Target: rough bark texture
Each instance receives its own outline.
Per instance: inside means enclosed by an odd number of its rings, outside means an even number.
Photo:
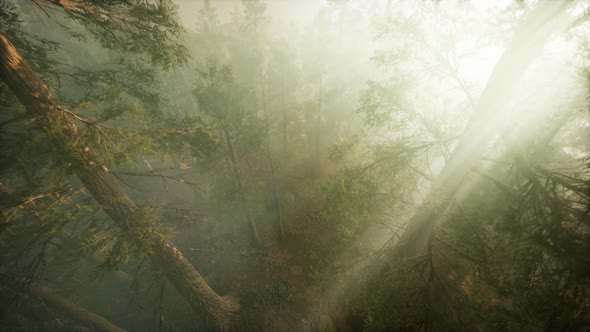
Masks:
[[[443,224],[453,207],[454,196],[462,186],[464,181],[468,174],[479,162],[498,130],[489,124],[494,124],[494,118],[507,111],[508,102],[521,79],[524,75],[529,65],[541,52],[543,47],[553,34],[567,27],[567,8],[571,7],[571,3],[560,1],[547,1],[539,4],[520,24],[513,39],[496,65],[479,99],[461,140],[453,152],[450,159],[434,182],[430,193],[410,220],[406,231],[396,247],[407,257],[421,256],[426,253],[430,236],[435,225]]]
[[[233,328],[236,321],[239,308],[237,301],[221,297],[212,290],[196,270],[177,248],[161,235],[152,235],[147,239],[143,237],[142,231],[148,224],[140,210],[124,191],[105,165],[100,164],[94,152],[79,139],[79,131],[69,113],[58,104],[46,86],[20,55],[4,34],[0,33],[0,74],[1,78],[26,108],[28,113],[34,118],[39,128],[46,131],[49,137],[70,159],[78,176],[84,185],[102,207],[109,217],[122,229],[127,232],[130,241],[149,241],[148,246],[152,249],[148,255],[152,263],[163,271],[171,283],[198,313],[204,313],[215,330],[229,330]]]

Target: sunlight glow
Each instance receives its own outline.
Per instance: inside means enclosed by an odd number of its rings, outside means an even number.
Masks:
[[[589,300],[590,204],[590,1],[553,0],[280,0],[0,1],[0,142],[0,245],[1,311],[0,330],[209,331],[386,331],[585,330],[590,320]]]

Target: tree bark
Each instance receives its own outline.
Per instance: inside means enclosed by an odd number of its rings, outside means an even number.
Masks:
[[[145,230],[149,224],[142,212],[123,190],[116,179],[110,172],[106,166],[101,164],[92,149],[82,141],[77,127],[69,112],[58,104],[47,87],[21,56],[5,35],[0,32],[0,70],[1,78],[24,106],[29,114],[34,118],[37,126],[48,134],[48,138],[69,158],[78,177],[107,214],[128,236],[129,240],[150,248],[147,255],[152,263],[163,271],[169,281],[189,303],[197,313],[204,313],[215,330],[229,330],[234,327],[238,316],[239,306],[236,301],[220,296],[211,289],[198,272],[174,245],[161,235],[150,233],[147,238]]]

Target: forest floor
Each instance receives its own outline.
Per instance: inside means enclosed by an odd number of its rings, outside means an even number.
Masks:
[[[177,232],[175,241],[188,258],[200,271],[211,287],[223,294],[228,294],[240,299],[242,309],[247,312],[247,316],[256,321],[259,329],[262,321],[266,330],[315,330],[320,326],[322,330],[334,330],[345,331],[350,330],[341,309],[324,300],[323,289],[309,277],[312,272],[302,257],[298,257],[293,253],[302,242],[297,238],[302,236],[303,229],[291,230],[289,240],[281,241],[278,236],[278,225],[267,225],[261,229],[260,235],[262,242],[262,246],[253,246],[247,225],[238,225],[224,228],[209,221],[202,221],[186,225]],[[199,239],[187,234],[207,234],[207,238]]]

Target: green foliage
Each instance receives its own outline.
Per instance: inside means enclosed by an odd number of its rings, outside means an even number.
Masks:
[[[119,266],[129,264],[131,259],[140,260],[151,253],[151,247],[154,243],[155,237],[167,234],[168,230],[163,224],[159,222],[154,212],[149,209],[143,208],[137,217],[141,222],[141,227],[132,226],[128,231],[122,231],[118,228],[109,227],[105,224],[95,223],[90,224],[85,230],[80,240],[81,242],[80,248],[83,254],[97,258],[100,263],[102,268],[106,270],[117,270]]]
[[[588,226],[589,189],[587,103],[578,86],[562,89],[573,96],[541,106],[558,84],[545,86],[532,77],[535,95],[507,107],[522,118],[499,119],[497,136],[482,148],[484,159],[461,176],[462,186],[439,203],[437,175],[452,159],[457,144],[474,138],[461,135],[485,83],[467,79],[475,65],[464,67],[463,59],[491,58],[484,51],[502,48],[522,11],[532,4],[490,10],[481,21],[470,19],[476,4],[422,3],[383,17],[383,7],[330,2],[302,30],[266,16],[273,4],[255,0],[244,0],[228,22],[207,0],[197,14],[196,31],[185,31],[178,21],[175,7],[168,1],[93,1],[0,3],[0,28],[38,72],[64,109],[59,111],[78,126],[81,135],[62,147],[54,146],[62,124],[54,121],[41,130],[34,125],[45,118],[30,118],[6,86],[0,84],[0,190],[2,264],[30,280],[60,281],[67,286],[98,265],[101,278],[108,279],[108,271],[121,270],[130,280],[130,292],[145,312],[134,315],[132,321],[149,320],[141,329],[182,330],[199,326],[178,295],[165,289],[165,271],[142,267],[160,235],[170,236],[216,291],[240,296],[244,312],[303,321],[332,302],[359,320],[353,330],[578,330],[587,323],[590,272]],[[86,147],[92,148],[140,207],[137,216],[145,226],[119,230],[75,178],[78,155]],[[424,200],[437,207],[435,220],[425,255],[407,258],[396,246],[413,214],[422,212]],[[108,298],[105,313],[123,321],[119,311],[133,303],[118,293]],[[248,222],[257,223],[262,249],[249,248]],[[374,28],[360,27],[374,9]],[[103,291],[116,284],[111,280],[102,282]],[[559,54],[549,44],[546,56]],[[81,289],[81,294],[92,297],[92,290]],[[579,75],[576,69],[559,76]],[[377,33],[374,42],[364,37]]]
[[[407,87],[408,82],[402,82],[398,79],[396,79],[382,84],[372,81],[367,82],[368,87],[361,97],[361,101],[362,105],[358,112],[363,112],[364,118],[368,125],[373,127],[386,126],[389,130],[394,129],[398,130],[409,125],[407,118],[406,107],[404,107],[404,92]]]
[[[0,31],[7,35],[15,46],[23,55],[34,69],[40,71],[51,69],[57,64],[59,64],[62,60],[56,56],[56,52],[59,46],[59,43],[46,38],[39,37],[22,29],[23,20],[16,6],[6,1],[0,1]]]
[[[354,154],[355,150],[358,148],[361,138],[359,134],[341,142],[336,143],[330,146],[329,159],[334,162],[338,163],[339,162],[344,162],[347,158]]]
[[[144,59],[165,68],[185,63],[187,56],[187,50],[178,40],[183,28],[178,22],[173,4],[168,1],[160,1],[156,2],[148,1],[135,2],[123,1],[110,1],[106,3],[94,3],[76,2],[66,3],[61,5],[67,16],[83,25],[100,43],[102,47],[130,54],[142,60]],[[52,3],[46,6],[54,6]]]
[[[196,70],[197,74],[197,78],[195,82],[193,93],[198,103],[200,111],[220,121],[239,121],[241,115],[239,103],[245,92],[235,81],[231,68],[226,65],[220,65],[209,59],[204,65]]]
[[[270,17],[266,16],[265,14],[267,7],[265,3],[260,0],[242,0],[243,10],[243,25],[246,29],[251,31],[256,35],[262,26],[270,21]]]
[[[326,192],[327,199],[324,213],[331,218],[338,220],[337,228],[346,237],[355,237],[359,231],[363,229],[379,211],[379,186],[377,181],[368,173],[352,169],[343,170],[339,176],[335,178]]]
[[[115,231],[112,224],[73,175],[81,142],[99,154],[100,161],[112,170],[122,165],[135,165],[138,156],[157,155],[161,158],[189,161],[212,153],[217,145],[212,129],[197,116],[178,116],[163,109],[168,101],[159,91],[161,69],[186,63],[186,48],[177,41],[182,30],[172,10],[164,1],[158,3],[121,1],[116,3],[67,2],[61,4],[68,17],[61,16],[54,3],[45,2],[31,15],[21,15],[18,10],[35,4],[21,4],[17,7],[5,2],[0,3],[0,27],[26,60],[47,84],[59,103],[64,106],[62,117],[73,119],[82,134],[63,146],[54,144],[63,124],[53,121],[44,127],[41,133],[35,124],[47,118],[31,119],[6,86],[0,86],[0,98],[3,109],[0,128],[3,143],[1,149],[0,181],[8,194],[2,197],[2,223],[0,227],[3,264],[10,268],[10,273],[26,276],[27,280],[46,278],[71,282],[71,276],[80,276],[73,261],[97,258],[104,269],[111,270],[145,258],[155,237],[167,232],[153,212],[144,211],[138,215],[147,226],[140,229],[133,228],[127,232]],[[102,43],[102,48],[93,43],[92,35]],[[34,16],[52,15],[49,20]]]

